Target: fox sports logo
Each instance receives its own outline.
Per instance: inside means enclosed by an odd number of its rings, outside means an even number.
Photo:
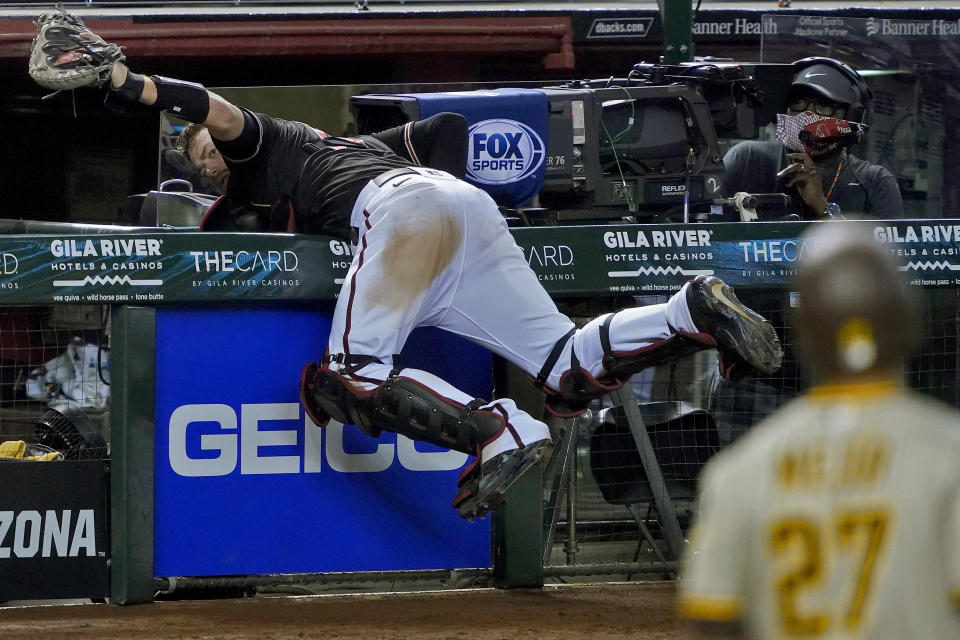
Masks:
[[[516,182],[534,174],[544,161],[544,143],[534,130],[524,124],[517,121],[504,119],[488,119],[472,125],[469,130],[469,144],[467,173],[476,182],[489,185],[499,185]]]

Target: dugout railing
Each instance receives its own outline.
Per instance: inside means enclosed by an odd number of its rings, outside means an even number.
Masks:
[[[708,351],[637,375],[623,392],[597,401],[581,419],[554,426],[557,444],[552,458],[517,484],[497,516],[456,530],[466,547],[451,555],[434,556],[454,513],[447,505],[458,461],[393,442],[370,452],[343,427],[317,436],[296,405],[297,367],[325,344],[324,322],[349,261],[349,249],[337,240],[299,235],[215,234],[110,228],[108,233],[23,233],[0,236],[2,304],[8,322],[0,327],[0,357],[5,367],[30,373],[78,336],[103,350],[91,367],[103,384],[103,354],[109,354],[109,404],[83,413],[102,422],[110,456],[52,464],[24,463],[0,464],[0,515],[10,521],[0,542],[0,576],[4,585],[29,584],[21,593],[9,586],[0,599],[85,596],[132,604],[195,588],[252,589],[273,585],[345,590],[410,586],[537,586],[556,581],[601,581],[672,575],[695,507],[695,475],[705,461],[803,388],[802,365],[793,348],[789,289],[807,222],[516,228],[512,230],[529,263],[562,309],[579,321],[627,305],[661,302],[694,274],[713,273],[735,286],[744,301],[773,319],[788,352],[781,372],[728,386],[715,375],[715,357]],[[910,386],[957,405],[957,280],[960,220],[909,220],[867,223],[898,258],[910,282],[926,292],[923,348],[910,365]],[[456,351],[454,367],[493,374],[474,382],[539,414],[543,400],[523,373],[485,355],[430,335],[413,347],[435,358]],[[46,406],[0,397],[0,423],[25,439]],[[387,522],[419,519],[434,528],[396,528],[383,556],[365,555]],[[44,507],[30,487],[69,497],[67,504]],[[412,469],[427,462],[449,468],[437,483]],[[286,553],[312,562],[292,566]],[[385,463],[400,476],[378,475]],[[277,531],[298,533],[290,540],[277,538]],[[414,548],[401,558],[398,546]]]

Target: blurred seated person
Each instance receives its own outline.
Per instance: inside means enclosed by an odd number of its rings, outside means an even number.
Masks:
[[[756,193],[785,193],[793,198],[793,212],[804,220],[844,217],[891,219],[904,217],[902,198],[895,177],[885,168],[854,156],[848,149],[860,140],[866,127],[864,122],[872,93],[860,75],[848,65],[829,58],[812,57],[797,61],[795,74],[789,90],[785,113],[778,114],[777,141],[744,141],[732,147],[724,157],[725,173],[724,196],[730,197],[739,192]]]

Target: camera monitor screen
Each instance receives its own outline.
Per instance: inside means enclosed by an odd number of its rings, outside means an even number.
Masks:
[[[599,133],[600,159],[605,171],[617,170],[615,165],[619,162],[619,171],[632,174],[674,172],[682,172],[691,146],[688,136],[683,107],[679,100],[644,100],[632,99],[609,100],[602,103],[602,119]]]

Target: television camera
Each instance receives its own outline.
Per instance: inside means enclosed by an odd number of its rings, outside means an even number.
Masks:
[[[472,134],[466,179],[489,191],[508,217],[524,224],[619,222],[671,222],[744,219],[743,200],[722,198],[723,173],[721,138],[756,139],[760,127],[772,121],[786,94],[792,72],[790,64],[738,63],[726,60],[702,59],[680,65],[636,64],[625,77],[573,81],[530,89],[465,91],[439,94],[371,95],[351,97],[350,105],[361,135],[428,116],[440,110],[460,112],[466,116]],[[547,112],[537,141],[523,151],[517,144],[514,155],[528,171],[518,172],[515,190],[510,188],[510,172],[484,176],[482,170],[498,163],[483,159],[496,135],[496,123],[518,122],[515,137],[524,132],[536,138],[535,120],[542,119],[541,109]],[[541,96],[530,111],[528,93]],[[776,199],[760,198],[758,202],[779,207]],[[534,162],[542,163],[537,174],[528,170]],[[530,190],[530,178],[537,178],[536,189]],[[511,101],[524,99],[524,108]],[[753,207],[751,215],[765,217]]]

